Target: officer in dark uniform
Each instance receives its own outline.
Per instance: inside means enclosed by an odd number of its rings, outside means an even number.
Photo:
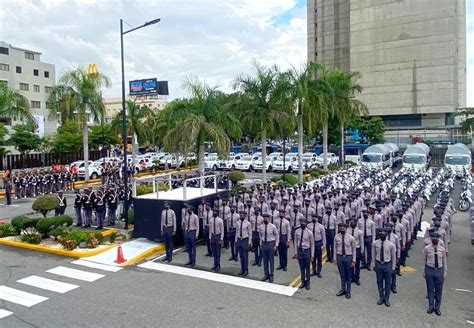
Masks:
[[[103,229],[104,219],[105,219],[106,207],[106,196],[100,189],[98,192],[97,190],[97,195],[94,202],[94,207],[96,212],[97,224],[97,230]]]
[[[6,171],[3,176],[3,181],[5,190],[6,200],[6,205],[11,205],[11,200],[12,184],[11,180],[10,171]]]
[[[79,189],[75,189],[74,212],[75,210],[76,220],[77,220],[76,227],[78,227],[82,226],[82,215],[81,211],[82,203],[82,197],[81,193]]]
[[[94,195],[91,188],[88,188],[82,196],[81,202],[82,202],[83,213],[85,224],[82,228],[88,228],[91,226],[92,220],[92,210],[95,199]]]
[[[447,275],[447,263],[446,252],[443,246],[439,245],[439,238],[442,236],[436,231],[430,232],[431,243],[426,246],[423,251],[423,255],[425,268],[423,272],[423,276],[426,280],[428,299],[428,308],[427,313],[430,314],[434,312],[439,316],[441,315],[440,307],[441,305],[443,282]]]
[[[115,224],[116,218],[116,214],[118,202],[118,196],[114,187],[107,193],[107,199],[106,197],[107,202],[108,212],[108,221],[109,221],[108,225],[110,226],[114,226]]]
[[[59,207],[55,210],[55,214],[56,216],[60,215],[64,215],[66,207],[67,207],[67,202],[66,198],[63,194],[63,192],[64,191],[60,190],[58,192],[57,198],[59,202]]]

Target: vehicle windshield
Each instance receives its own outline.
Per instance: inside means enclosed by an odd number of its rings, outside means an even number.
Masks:
[[[303,156],[302,159],[303,162],[310,162],[312,160],[312,156],[305,156],[307,157]]]
[[[214,161],[218,159],[218,157],[216,156],[209,156],[206,158],[210,161]]]
[[[403,162],[407,164],[424,164],[425,162],[425,157],[421,155],[404,155],[403,158]]]
[[[246,161],[251,161],[252,157],[250,156],[243,156],[241,159],[241,160]]]
[[[446,156],[445,159],[445,163],[449,165],[469,165],[470,163],[470,158],[466,156],[456,156],[452,155],[454,156]]]
[[[291,161],[295,159],[295,157],[296,156],[292,155],[287,154],[286,156],[285,154],[285,161]],[[283,160],[283,158],[280,159]]]
[[[362,157],[362,162],[371,163],[377,163],[381,162],[381,155],[379,154],[363,154]]]

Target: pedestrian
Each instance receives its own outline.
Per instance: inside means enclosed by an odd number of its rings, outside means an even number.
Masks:
[[[356,242],[356,259],[354,267],[351,268],[352,282],[359,286],[360,284],[360,273],[361,257],[364,252],[364,240],[362,231],[357,227],[357,220],[354,219],[350,221],[350,226],[348,227],[347,232],[349,235],[353,236]]]
[[[324,226],[321,223],[323,218],[316,213],[312,213],[312,221],[308,224],[307,228],[313,233],[314,239],[314,252],[312,255],[312,276],[316,276],[321,279],[322,261],[322,253],[326,243],[326,235]]]
[[[251,227],[250,222],[246,219],[247,213],[243,210],[240,214],[240,219],[237,223],[236,234],[235,238],[238,256],[240,260],[240,264],[241,268],[240,272],[237,274],[240,276],[248,276],[248,252],[251,247]]]
[[[59,202],[59,206],[55,211],[55,216],[62,215],[64,215],[66,207],[67,207],[67,202],[66,198],[63,194],[63,192],[64,191],[60,190],[58,192],[57,198]]]
[[[277,228],[279,235],[278,251],[279,261],[279,265],[276,270],[280,270],[287,271],[288,253],[288,249],[291,242],[292,241],[291,236],[291,226],[289,221],[285,217],[286,210],[282,208],[279,212],[279,216],[274,219],[274,224]]]
[[[74,208],[76,219],[76,227],[81,227],[82,225],[82,215],[81,211],[82,203],[82,197],[81,192],[79,189],[75,189],[74,194],[75,192]]]
[[[391,287],[391,281],[392,273],[395,273],[396,265],[396,247],[391,241],[387,240],[387,232],[383,229],[378,229],[377,234],[378,232],[379,239],[375,240],[372,246],[372,250],[375,263],[376,278],[379,296],[378,305],[384,304],[388,307],[390,307],[390,300],[389,302]]]
[[[162,262],[171,262],[173,254],[173,240],[176,233],[176,216],[174,211],[170,207],[170,202],[165,202],[163,211],[162,211],[161,215],[160,230],[162,238],[165,244],[166,255]]]
[[[209,238],[211,242],[211,245],[213,257],[213,266],[211,269],[212,271],[219,272],[221,268],[220,264],[221,250],[223,245],[224,231],[224,226],[223,219],[219,218],[218,213],[219,209],[215,208],[213,212],[213,216],[209,223]]]
[[[426,282],[428,298],[428,308],[427,313],[430,314],[434,312],[439,316],[441,315],[440,306],[441,308],[442,294],[444,280],[447,276],[447,255],[444,247],[438,244],[441,236],[439,232],[435,231],[430,234],[431,243],[424,248],[423,253],[425,267],[423,273],[423,277],[425,278]]]
[[[259,228],[260,245],[262,253],[264,272],[264,276],[260,281],[268,281],[273,284],[274,272],[274,251],[276,251],[279,240],[279,236],[278,231],[275,225],[269,222],[270,214],[264,212],[263,217],[263,224]]]
[[[230,248],[231,254],[231,258],[230,256],[229,261],[238,261],[237,256],[237,254],[235,242],[235,238],[237,223],[238,222],[240,217],[238,213],[236,213],[236,205],[232,205],[231,207],[229,219],[228,218],[227,232]]]
[[[334,249],[336,257],[335,264],[338,268],[339,273],[341,282],[341,287],[340,291],[335,296],[340,296],[345,295],[346,299],[351,299],[351,284],[352,280],[351,273],[351,268],[355,267],[356,257],[356,243],[354,237],[346,234],[347,225],[342,223],[338,225],[338,233],[334,239]]]
[[[184,265],[194,267],[196,263],[196,240],[199,233],[199,219],[197,215],[193,213],[193,209],[189,206],[188,206],[184,224],[185,232],[185,240],[188,256],[188,262]]]
[[[310,290],[310,264],[312,261],[312,254],[314,254],[314,237],[311,231],[306,228],[306,220],[304,217],[299,220],[300,227],[296,229],[295,233],[294,244],[295,253],[293,257],[297,259],[299,265],[301,277],[301,284],[299,288],[306,288],[306,290]]]

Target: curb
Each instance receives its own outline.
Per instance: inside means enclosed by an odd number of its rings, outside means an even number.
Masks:
[[[120,266],[125,267],[133,265],[157,253],[164,252],[165,248],[164,244],[160,244],[152,248],[121,264]]]
[[[5,240],[0,240],[0,245],[4,245],[8,246],[42,252],[48,253],[61,256],[77,258],[81,258],[93,256],[100,254],[116,246],[115,244],[109,245],[105,247],[83,252],[72,251],[68,251],[63,249],[54,249],[46,246],[38,245],[34,245],[20,242]],[[118,230],[114,228],[102,232],[103,237],[108,236]]]

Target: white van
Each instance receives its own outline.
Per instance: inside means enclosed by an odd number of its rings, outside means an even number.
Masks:
[[[366,149],[362,155],[361,161],[361,165],[367,167],[374,167],[383,168],[390,167],[392,164],[391,153],[390,149],[386,146],[382,144],[378,144],[370,146]]]
[[[388,147],[390,150],[392,165],[390,166],[395,167],[402,162],[402,157],[401,157],[399,148],[396,144],[392,143],[385,143],[384,145]]]
[[[464,170],[468,170],[468,172],[471,172],[471,163],[472,157],[470,149],[466,145],[459,143],[449,146],[446,152],[444,159],[445,166],[456,174],[456,176],[463,176]]]
[[[430,147],[423,143],[419,143],[417,144],[408,146],[403,155],[402,159],[403,167],[420,169],[421,168],[427,168],[429,164],[430,156]]]

